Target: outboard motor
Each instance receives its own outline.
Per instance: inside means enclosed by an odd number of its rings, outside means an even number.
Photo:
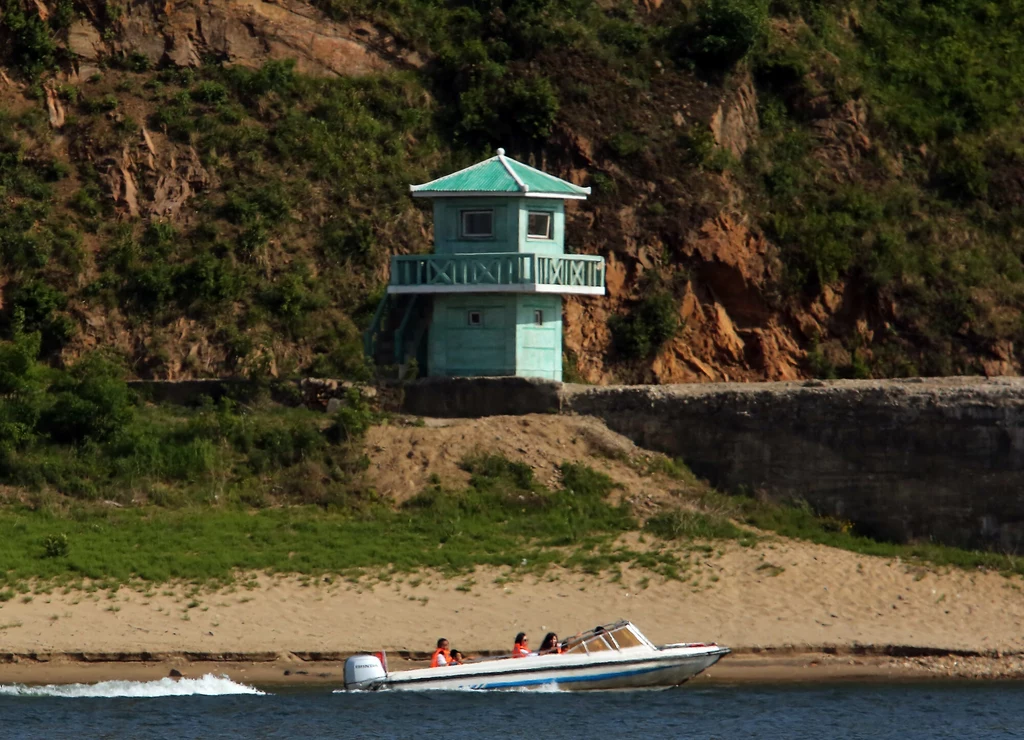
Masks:
[[[381,659],[376,655],[363,654],[350,657],[346,660],[344,668],[344,685],[346,690],[350,691],[374,689],[379,687],[386,677],[386,671]]]

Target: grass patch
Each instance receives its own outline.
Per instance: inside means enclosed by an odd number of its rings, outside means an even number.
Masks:
[[[754,536],[740,529],[725,517],[712,515],[701,512],[673,509],[655,515],[645,522],[644,530],[665,540],[692,539],[712,540],[717,539],[731,539],[754,540]]]
[[[609,503],[616,484],[603,474],[577,463],[561,465],[562,486],[553,490],[537,483],[530,467],[493,455],[473,455],[461,463],[471,476],[469,487],[453,491],[434,484],[396,508],[349,483],[338,483],[338,495],[318,505],[281,500],[277,506],[250,505],[244,496],[216,495],[242,483],[279,485],[301,468],[287,442],[280,443],[281,454],[263,458],[264,446],[252,444],[261,474],[253,475],[253,459],[224,437],[216,475],[198,480],[149,479],[149,485],[164,485],[170,503],[113,507],[98,501],[51,497],[46,505],[10,505],[0,510],[0,561],[6,565],[0,580],[0,602],[26,595],[33,580],[74,585],[86,580],[109,590],[122,583],[188,581],[194,585],[231,583],[238,573],[344,574],[356,580],[366,574],[434,569],[451,574],[467,574],[480,565],[506,567],[510,573],[541,572],[555,564],[595,575],[620,574],[622,566],[641,568],[667,579],[688,580],[689,549],[708,556],[715,550],[702,542],[728,540],[751,546],[760,538],[738,525],[746,524],[784,536],[867,554],[960,568],[982,568],[1024,574],[1024,559],[926,544],[898,545],[860,537],[848,522],[814,516],[808,507],[770,505],[750,498],[725,496],[708,489],[696,500],[702,510],[666,509],[641,524],[626,505]],[[225,411],[195,410],[191,419],[185,416],[171,425],[175,432],[220,429]],[[265,422],[270,435],[287,441],[294,417],[227,417],[231,424]],[[620,544],[621,535],[637,531],[645,542],[642,550]],[[765,562],[758,570],[773,578],[783,569]],[[193,590],[186,597],[186,612],[200,606]],[[457,589],[469,593],[476,582],[466,577]],[[158,458],[151,458],[149,475],[162,470]],[[317,430],[330,423],[321,414]],[[112,485],[127,480],[114,475]]]
[[[643,553],[616,544],[617,537],[640,526],[625,504],[613,505],[607,500],[615,485],[607,476],[581,465],[566,463],[561,469],[563,486],[555,491],[537,484],[529,468],[493,455],[468,457],[462,465],[472,474],[469,487],[454,491],[433,485],[397,508],[375,499],[344,499],[327,506],[294,504],[271,508],[248,507],[241,499],[226,498],[221,502],[196,500],[187,505],[114,508],[88,501],[73,501],[63,506],[38,507],[14,506],[0,510],[0,529],[9,534],[0,544],[0,561],[6,564],[0,582],[17,586],[34,579],[73,583],[86,579],[112,586],[124,582],[187,580],[194,583],[229,583],[238,572],[260,571],[304,574],[376,572],[387,567],[390,573],[428,568],[463,574],[479,565],[506,566],[517,571],[541,571],[554,563],[598,574],[625,563],[647,568],[666,577],[677,577],[686,567],[672,551],[657,547]],[[466,579],[459,589],[468,592],[475,582]],[[60,555],[52,556],[55,531]],[[693,530],[694,537],[718,530]],[[0,595],[15,595],[8,587]],[[187,608],[199,605],[193,598]]]
[[[982,569],[1024,575],[1024,558],[996,552],[969,550],[930,543],[897,543],[881,541],[857,534],[853,524],[830,517],[816,516],[807,505],[781,505],[759,501],[752,498],[709,493],[703,499],[737,521],[792,539],[802,540],[862,554],[930,564],[936,566],[949,566],[966,569]]]

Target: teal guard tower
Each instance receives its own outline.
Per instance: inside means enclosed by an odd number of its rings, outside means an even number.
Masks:
[[[584,200],[590,191],[507,157],[500,148],[496,156],[430,182],[410,187],[413,197],[432,200],[434,221],[434,253],[392,257],[387,292],[365,337],[367,355],[379,364],[405,366],[415,358],[421,376],[520,376],[562,380],[562,295],[603,295],[605,291],[605,266],[603,257],[565,254],[565,200]]]

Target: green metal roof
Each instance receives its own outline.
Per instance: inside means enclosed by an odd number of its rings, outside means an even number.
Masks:
[[[409,188],[415,197],[444,197],[482,195],[515,196],[572,199],[585,199],[592,189],[578,186],[505,156],[503,149],[498,149],[495,156],[459,171],[421,185],[413,185]]]

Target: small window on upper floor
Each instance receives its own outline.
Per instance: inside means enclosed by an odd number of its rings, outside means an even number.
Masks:
[[[493,237],[493,211],[489,210],[465,210],[461,212],[461,236],[464,238],[488,238]]]
[[[469,326],[477,327],[482,325],[482,313],[479,311],[469,311],[467,315],[467,322]]]
[[[543,310],[534,310],[534,322],[536,326],[544,326],[544,314]]]
[[[529,212],[527,234],[528,238],[539,239],[552,239],[552,214],[548,212]]]

